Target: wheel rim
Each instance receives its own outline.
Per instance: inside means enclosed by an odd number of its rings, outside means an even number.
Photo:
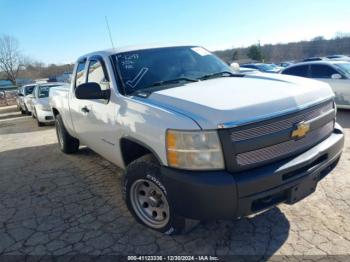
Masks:
[[[130,197],[131,203],[135,212],[140,219],[147,225],[153,228],[159,228],[163,227],[168,223],[170,215],[169,209],[169,205],[165,195],[161,189],[154,183],[148,180],[141,179],[134,182],[131,187],[130,192]]]
[[[56,121],[56,130],[59,144],[62,149],[63,147],[63,142],[62,131],[60,125],[58,121]]]

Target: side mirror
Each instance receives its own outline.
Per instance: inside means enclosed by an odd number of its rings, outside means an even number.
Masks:
[[[110,97],[110,89],[106,90],[102,90],[99,84],[94,82],[87,82],[89,83],[84,83],[75,88],[75,95],[77,99],[103,99],[108,100]]]
[[[22,93],[18,93],[18,97],[19,96],[23,97],[24,95]]]
[[[331,77],[333,79],[342,79],[342,76],[340,74],[334,73],[336,74],[332,74]]]

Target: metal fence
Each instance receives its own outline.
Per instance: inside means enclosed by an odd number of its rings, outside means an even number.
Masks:
[[[3,106],[15,105],[16,104],[17,90],[9,90],[7,91],[0,91],[0,107]]]

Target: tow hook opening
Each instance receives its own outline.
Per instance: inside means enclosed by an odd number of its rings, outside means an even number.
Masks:
[[[287,193],[284,191],[274,194],[270,195],[257,199],[252,202],[252,206],[251,208],[253,212],[261,211],[262,210],[283,202],[285,202],[287,198]]]

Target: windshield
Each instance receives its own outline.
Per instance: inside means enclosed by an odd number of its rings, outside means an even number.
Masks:
[[[25,95],[27,95],[32,94],[32,93],[34,89],[35,85],[31,86],[26,86],[24,89]]]
[[[130,94],[136,91],[147,88],[157,83],[166,83],[172,80],[185,80],[190,81],[198,79],[204,76],[220,72],[227,71],[231,72],[231,68],[221,60],[203,48],[199,47],[171,47],[169,48],[162,48],[139,50],[130,52],[120,53],[113,56],[114,61],[117,65],[126,90],[126,94]]]
[[[38,92],[38,97],[40,98],[44,98],[49,96],[49,92],[50,88],[57,86],[60,86],[58,85],[51,85],[47,86],[40,86]]]
[[[334,64],[338,69],[348,77],[350,77],[350,63],[337,63],[339,64]]]

